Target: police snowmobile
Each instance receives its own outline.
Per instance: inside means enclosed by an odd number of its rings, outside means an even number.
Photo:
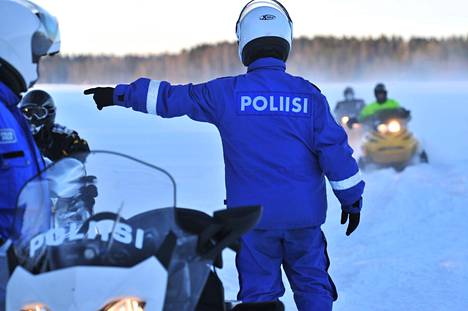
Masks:
[[[255,206],[236,208],[218,211],[211,216],[199,211],[177,207],[176,184],[171,175],[163,169],[122,154],[104,151],[97,151],[81,156],[86,161],[81,162],[73,158],[66,158],[53,164],[25,185],[19,196],[13,229],[13,244],[9,251],[9,264],[11,276],[7,286],[7,311],[66,311],[70,310],[101,311],[126,311],[257,310],[284,310],[283,305],[277,302],[262,304],[225,303],[223,285],[214,270],[222,267],[221,254],[224,248],[239,249],[239,237],[254,226],[261,216],[261,207]]]
[[[409,165],[417,163],[429,163],[427,152],[422,148],[420,143],[409,130],[407,125],[411,119],[410,112],[405,108],[395,109],[383,110],[368,118],[363,123],[368,132],[362,147],[362,155],[359,159],[359,167],[363,170],[373,167],[381,168],[384,167],[392,167],[398,171],[402,171]]]

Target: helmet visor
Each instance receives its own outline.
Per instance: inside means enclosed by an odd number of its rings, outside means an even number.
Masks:
[[[59,52],[61,43],[60,39],[60,35],[59,26],[56,18],[40,7],[36,5],[33,5],[33,11],[38,18],[40,23],[40,25],[36,32],[33,34],[32,41],[32,48],[33,60],[36,64],[41,57],[49,55],[53,55]]]
[[[59,27],[57,19],[46,12],[41,12],[43,13],[39,13],[39,19],[40,19],[48,39],[51,43],[47,51],[47,55],[52,55],[58,53],[60,50],[60,43],[61,45]]]
[[[279,1],[273,0],[253,0],[249,2],[248,2],[244,8],[241,12],[238,20],[236,24],[236,33],[238,33],[239,23],[243,20],[245,16],[255,9],[261,7],[270,7],[279,11],[283,13],[288,19],[290,24],[291,24],[292,26],[293,22],[287,10]]]

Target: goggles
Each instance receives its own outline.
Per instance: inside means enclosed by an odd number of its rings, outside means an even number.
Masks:
[[[49,114],[47,109],[43,107],[39,106],[26,106],[21,108],[21,110],[25,118],[29,121],[40,121],[46,119]]]

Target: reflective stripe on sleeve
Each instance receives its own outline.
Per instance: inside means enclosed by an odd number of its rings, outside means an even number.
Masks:
[[[147,99],[146,103],[147,113],[156,115],[157,113],[157,100],[161,81],[155,80],[150,80],[149,87],[148,85]]]
[[[330,180],[331,187],[335,190],[346,190],[351,188],[355,186],[361,182],[362,181],[362,177],[360,172],[359,170],[356,174],[349,178],[344,180],[338,181],[332,181]]]

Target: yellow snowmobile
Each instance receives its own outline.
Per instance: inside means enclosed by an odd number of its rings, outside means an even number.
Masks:
[[[380,111],[363,122],[364,125],[369,131],[366,136],[362,148],[363,155],[359,158],[359,165],[362,171],[372,166],[377,167],[392,167],[398,171],[402,171],[409,165],[416,163],[428,163],[428,156],[425,150],[422,149],[419,142],[408,129],[407,125],[411,118],[408,110],[402,108]]]

